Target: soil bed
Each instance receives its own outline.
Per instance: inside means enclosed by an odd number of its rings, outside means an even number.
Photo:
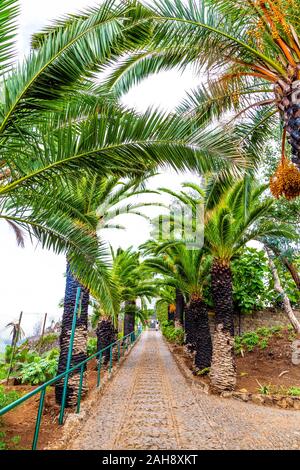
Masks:
[[[0,440],[6,444],[6,449],[11,450],[26,450],[31,448],[34,433],[39,401],[39,394],[33,397],[2,417],[0,417],[0,433],[1,437]],[[42,449],[48,446],[53,441],[59,439],[63,432],[63,426],[58,425],[59,406],[55,402],[55,387],[49,387],[46,393],[45,402],[40,431],[38,443],[38,449]],[[87,377],[89,390],[95,389],[97,378],[96,361],[91,361],[88,365]],[[6,390],[14,390],[23,395],[36,388],[28,385],[18,385],[14,386],[10,385],[5,387]],[[72,414],[76,411],[66,408],[65,413],[66,418],[69,412]],[[101,373],[101,379],[108,372],[103,369]]]
[[[244,391],[255,394],[261,393],[261,387],[268,387],[270,393],[283,395],[287,394],[287,390],[292,387],[300,388],[300,365],[294,365],[292,362],[292,343],[295,339],[288,330],[283,330],[268,339],[268,345],[264,350],[256,346],[252,352],[244,351],[243,356],[239,354],[236,356],[237,374],[237,380],[236,391]],[[184,346],[172,345],[173,353],[179,357],[192,372],[194,369],[194,365],[193,356],[187,352]],[[194,379],[200,383],[209,385],[209,377],[194,375]]]

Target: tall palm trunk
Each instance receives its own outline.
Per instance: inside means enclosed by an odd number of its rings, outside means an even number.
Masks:
[[[183,326],[184,308],[185,304],[184,299],[184,297],[180,289],[176,289],[176,302],[175,321],[175,326],[177,327],[181,327]]]
[[[168,306],[168,322],[174,322],[174,320],[175,316],[174,311],[172,307],[172,304],[171,304],[169,305]]]
[[[58,375],[66,370],[67,360],[70,342],[71,331],[77,292],[77,288],[81,286],[81,309],[77,317],[75,334],[74,338],[71,368],[87,358],[87,337],[88,317],[89,291],[82,286],[72,274],[69,264],[67,264],[66,285],[64,303],[64,308],[60,338],[60,352],[58,368]],[[77,402],[77,398],[80,376],[80,369],[79,369],[70,374],[68,382],[66,402],[67,407],[75,406]],[[61,403],[64,380],[56,382],[55,390],[56,402]],[[87,392],[86,373],[84,373],[82,395]]]
[[[103,352],[103,362],[105,365],[109,363],[110,357],[110,348],[106,347],[115,342],[117,338],[116,331],[112,322],[111,318],[103,318],[99,323],[96,330],[97,340],[97,352],[105,348],[107,349]]]
[[[234,354],[234,337],[233,310],[232,278],[230,266],[220,260],[214,260],[211,273],[212,279],[212,293],[215,311],[215,329],[213,341],[213,352],[211,369],[210,374],[211,384],[213,389],[218,392],[226,390],[233,390],[236,384],[236,370]]]
[[[124,336],[126,336],[134,332],[135,328],[135,321],[136,301],[134,300],[129,300],[125,302],[124,321]]]
[[[193,313],[192,309],[189,308],[190,302],[188,302],[185,306],[184,310],[185,326],[185,343],[187,347],[190,351],[194,351],[196,347],[196,332],[197,326],[195,323],[195,317]]]
[[[188,313],[188,317],[193,319],[193,334],[192,339],[196,353],[195,356],[195,365],[198,370],[202,370],[211,366],[212,352],[212,344],[210,331],[208,318],[208,314],[207,307],[203,300],[197,296],[192,296],[190,301],[186,308]]]
[[[300,89],[300,84],[298,78],[298,70],[295,68],[295,75],[291,78],[289,83],[281,81],[278,81],[275,88],[275,93],[278,100],[282,118],[283,118],[288,136],[288,140],[292,149],[292,162],[295,163],[300,171],[300,105],[299,101]]]

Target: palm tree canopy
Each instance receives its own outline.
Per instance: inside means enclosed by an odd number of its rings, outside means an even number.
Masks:
[[[120,302],[133,301],[139,298],[149,300],[156,295],[156,288],[150,276],[148,271],[144,269],[143,263],[140,263],[139,257],[139,253],[130,248],[123,250],[119,248],[115,253],[112,249],[113,261],[112,276],[119,288]]]
[[[273,199],[264,195],[266,189],[266,185],[260,185],[252,179],[246,177],[243,180],[236,182],[230,190],[226,190],[218,202],[207,214],[207,219],[205,225],[205,245],[213,257],[226,264],[233,258],[246,243],[253,240],[258,240],[264,236],[284,237],[290,239],[297,237],[296,233],[291,231],[291,227],[284,223],[278,223],[271,218],[274,201]],[[209,190],[207,194],[207,199],[211,201],[211,195]],[[212,185],[210,190],[215,191]]]
[[[204,286],[208,283],[211,260],[202,249],[190,249],[183,240],[178,242],[169,242],[153,244],[148,245],[148,253],[152,251],[156,256],[147,258],[144,263],[147,268],[160,276],[157,280],[157,285],[168,286],[179,290],[184,293],[185,297],[188,299],[196,296],[202,299]]]

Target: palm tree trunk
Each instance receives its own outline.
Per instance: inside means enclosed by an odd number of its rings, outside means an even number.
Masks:
[[[232,278],[230,266],[219,260],[214,260],[211,273],[212,281],[212,293],[215,311],[215,329],[213,341],[213,354],[210,375],[211,383],[213,390],[219,392],[227,390],[233,390],[236,384],[236,369],[234,353],[234,333],[233,314],[234,310],[233,305],[232,282]]]
[[[100,321],[96,330],[97,340],[97,352],[107,347],[116,341],[116,331],[113,324],[112,320],[109,318],[105,318]],[[103,361],[104,365],[107,365],[110,359],[110,347],[103,352]]]
[[[187,347],[190,351],[194,351],[196,347],[196,343],[195,332],[196,332],[195,317],[193,313],[192,309],[189,308],[190,302],[187,302],[189,303],[185,305],[184,311],[185,325],[185,343]]]
[[[277,269],[272,258],[270,249],[265,245],[266,252],[268,257],[269,266],[273,277],[274,283],[274,289],[281,295],[283,302],[284,309],[288,317],[291,324],[296,332],[300,334],[300,323],[296,317],[291,306],[290,301],[281,284]]]
[[[288,270],[290,273],[299,291],[300,289],[300,276],[296,267],[292,261],[289,261],[287,257],[281,255],[281,254],[280,250],[276,247],[272,245],[269,246],[274,253],[282,262]]]
[[[176,289],[176,302],[175,321],[175,326],[177,327],[181,327],[183,326],[184,308],[185,304],[184,299],[184,297],[182,293],[179,289]]]
[[[124,336],[126,336],[134,332],[135,328],[135,319],[136,301],[134,300],[129,300],[125,302],[124,323]]]
[[[87,358],[87,339],[88,317],[89,291],[81,285],[77,279],[72,274],[69,263],[67,265],[65,297],[64,300],[64,310],[62,320],[60,339],[60,352],[58,368],[58,374],[63,373],[66,369],[74,311],[77,292],[77,288],[81,287],[82,296],[80,313],[77,318],[73,347],[71,366],[72,367],[79,363]],[[67,391],[66,402],[67,407],[75,406],[77,402],[77,398],[80,376],[80,368],[69,375]],[[56,403],[61,404],[62,395],[64,380],[56,382],[55,389]],[[87,390],[86,373],[84,373],[82,393],[82,397],[86,394]]]
[[[211,367],[212,351],[212,344],[210,331],[208,318],[208,314],[207,307],[203,300],[198,297],[192,297],[188,305],[187,306],[188,316],[193,319],[193,340],[196,353],[195,356],[195,366],[198,370],[202,370]]]
[[[174,311],[172,311],[171,305],[168,305],[168,322],[174,322]]]

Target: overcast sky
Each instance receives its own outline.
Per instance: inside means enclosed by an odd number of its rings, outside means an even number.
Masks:
[[[24,311],[24,326],[26,330],[47,311],[50,318],[62,315],[58,305],[64,294],[64,282],[65,260],[64,256],[56,256],[49,252],[31,244],[27,241],[25,249],[18,248],[12,232],[6,224],[0,223],[1,258],[0,283],[1,287],[0,304],[0,340],[3,335],[3,326],[10,321],[17,318],[20,311]],[[152,105],[163,109],[172,110],[184,96],[186,91],[196,86],[198,81],[190,71],[182,74],[172,71],[150,77],[141,84],[130,91],[124,99],[124,103],[141,111]],[[19,46],[19,58],[28,52],[30,36],[34,32],[38,31],[52,19],[69,12],[79,10],[98,3],[93,1],[83,0],[21,0],[22,10],[20,21]],[[106,232],[106,237],[116,248],[119,244],[124,247],[132,245],[136,246],[147,238],[149,231],[149,227],[146,221],[129,215],[127,221],[123,219],[118,222],[126,225],[128,230],[116,233]],[[177,176],[169,173],[165,173],[154,180],[150,186],[168,186],[173,189],[180,188],[180,182],[191,178],[186,175]]]

